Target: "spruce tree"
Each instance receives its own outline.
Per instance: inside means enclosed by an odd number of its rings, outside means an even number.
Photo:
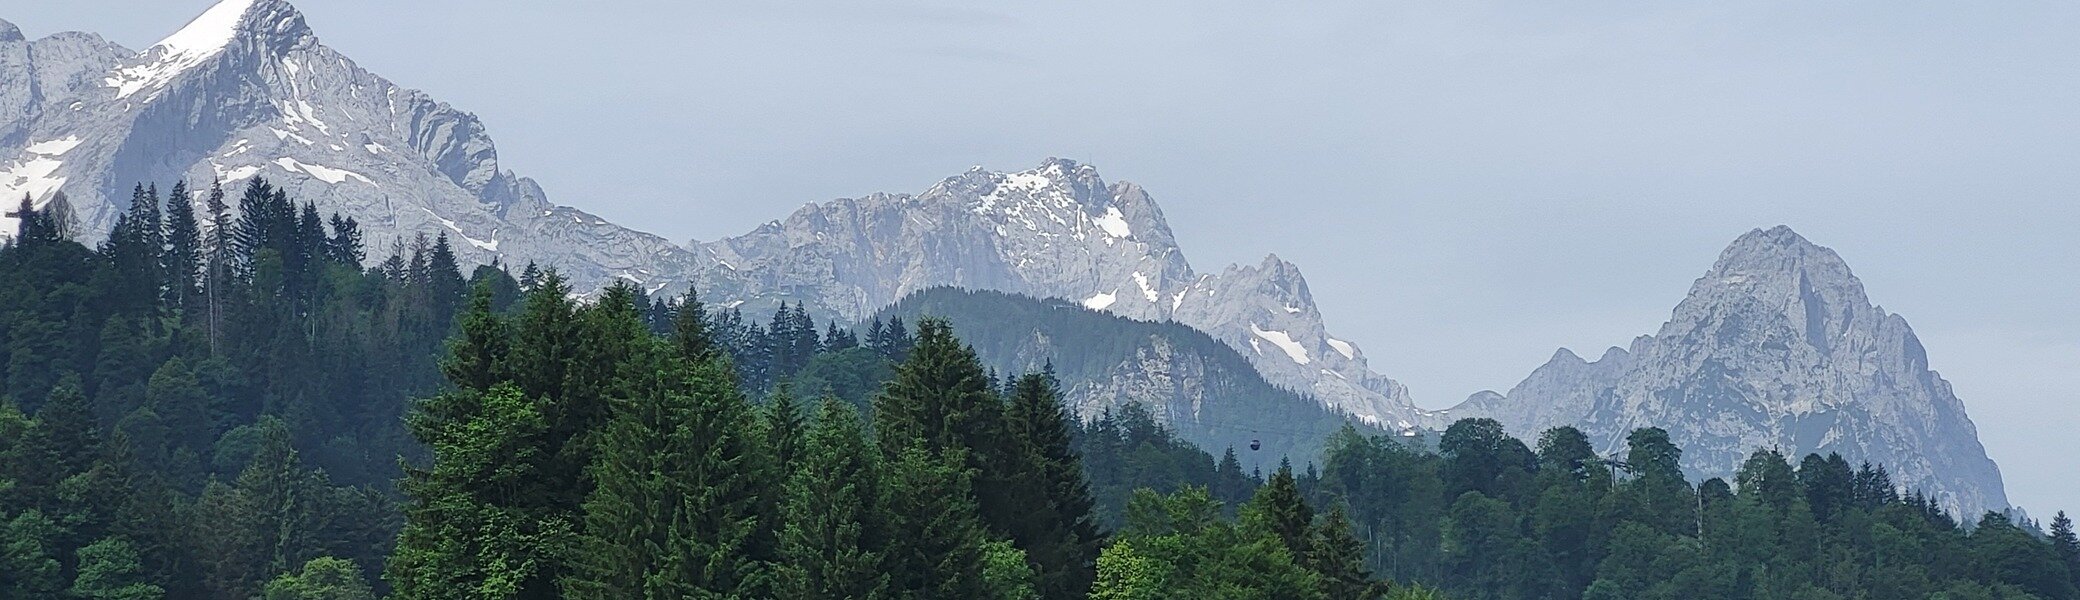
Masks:
[[[2071,575],[2075,586],[2080,588],[2080,536],[2076,536],[2073,522],[2064,511],[2058,511],[2052,521],[2049,536],[2053,552]]]
[[[672,335],[674,346],[681,358],[688,361],[704,361],[715,357],[718,351],[715,335],[705,309],[694,289],[690,287],[673,312]]]
[[[511,324],[514,337],[511,354],[512,381],[529,397],[549,399],[560,396],[571,365],[576,359],[579,334],[576,319],[576,308],[569,298],[570,288],[565,278],[551,269],[529,288],[522,302],[522,308]]]
[[[238,476],[235,486],[242,510],[229,521],[249,532],[255,562],[250,571],[257,578],[243,583],[241,594],[248,595],[256,592],[267,576],[285,572],[319,555],[319,549],[310,545],[305,534],[324,518],[317,496],[326,488],[318,475],[303,468],[298,454],[290,443],[288,426],[274,417],[264,417],[259,424],[262,435],[261,444],[248,466]]]
[[[1309,550],[1312,534],[1313,510],[1304,500],[1289,462],[1281,461],[1280,467],[1242,510],[1244,520],[1273,534],[1295,558],[1305,556]]]
[[[790,386],[782,385],[771,394],[761,414],[762,428],[766,435],[765,446],[770,452],[775,464],[783,470],[790,469],[801,452],[805,425],[804,416]]]
[[[811,600],[873,600],[890,597],[889,575],[882,566],[882,550],[891,541],[882,518],[882,482],[878,459],[853,408],[842,400],[826,398],[804,440],[802,457],[792,468],[786,482],[775,591],[777,597]]]
[[[447,319],[454,314],[468,291],[462,276],[457,258],[444,231],[436,237],[428,255],[429,287],[428,291],[432,304],[432,312],[440,325],[436,329],[437,334],[445,335]]]
[[[27,509],[0,526],[0,598],[58,598],[65,587],[58,545],[62,532],[61,525],[36,509]]]
[[[1233,447],[1227,447],[1215,468],[1214,480],[1211,486],[1211,493],[1226,506],[1231,513],[1247,501],[1254,493],[1255,482],[1250,479],[1250,475],[1243,471],[1236,453]]]
[[[956,449],[943,453],[930,452],[918,444],[898,450],[889,464],[887,490],[882,500],[889,523],[889,542],[885,561],[891,578],[891,588],[898,597],[926,599],[986,598],[990,587],[984,582],[985,548],[988,539],[978,515],[962,450]]]
[[[175,183],[166,199],[164,224],[166,243],[160,262],[164,265],[168,281],[166,303],[170,308],[179,309],[185,314],[192,314],[201,309],[201,282],[204,250],[200,227],[193,206],[193,199],[185,181]]]
[[[1036,588],[1043,598],[1080,598],[1086,594],[1095,575],[1095,564],[1102,540],[1092,511],[1094,503],[1082,470],[1081,460],[1072,447],[1071,419],[1060,399],[1060,390],[1050,367],[1044,372],[1025,375],[1016,379],[1005,419],[1014,455],[1029,463],[1009,473],[1019,494],[1031,494],[1033,498],[1021,499],[1037,505],[1016,521],[1012,537],[1037,568]]]
[[[642,321],[634,287],[624,281],[609,286],[595,303],[577,309],[576,343],[559,392],[551,395],[549,422],[552,448],[556,450],[557,461],[550,474],[565,492],[558,502],[575,508],[591,490],[589,467],[603,427],[610,418],[615,398],[626,398],[638,391],[625,388],[624,383],[651,376],[652,364],[656,357],[647,356],[657,342]]]
[[[351,217],[344,217],[335,212],[330,219],[332,234],[325,243],[327,258],[333,262],[353,266],[358,268],[366,258],[362,233],[356,220]]]
[[[100,451],[100,428],[85,395],[81,390],[76,378],[67,376],[53,389],[36,415],[36,428],[31,439],[31,458],[49,478],[43,481],[24,482],[34,485],[52,486],[65,477],[84,472]]]
[[[233,260],[232,222],[221,181],[213,181],[205,205],[208,217],[204,246],[205,257],[203,289],[208,314],[206,324],[211,351],[216,352],[223,329],[224,304],[229,298],[229,288],[232,284]]]
[[[596,485],[584,505],[584,527],[574,572],[563,581],[566,597],[576,599],[668,598],[768,598],[770,568],[749,550],[760,524],[760,496],[772,487],[762,476],[754,413],[717,360],[686,367],[662,341],[652,343],[632,371],[632,395],[616,400],[616,413],[600,437],[592,470]]]
[[[451,342],[447,356],[441,363],[441,369],[448,381],[459,388],[480,391],[487,390],[499,382],[509,380],[512,374],[508,371],[511,352],[512,334],[509,323],[492,308],[492,288],[490,282],[483,282],[474,287],[467,310],[460,318],[460,335]]]
[[[1306,552],[1298,556],[1304,565],[1318,574],[1324,596],[1329,600],[1372,600],[1381,596],[1385,590],[1384,584],[1373,580],[1370,572],[1366,567],[1365,544],[1356,538],[1352,531],[1352,526],[1342,504],[1332,505],[1319,524],[1312,528],[1311,536]]]
[[[895,377],[875,400],[874,422],[877,439],[890,457],[913,445],[935,453],[968,448],[993,448],[1000,445],[1001,405],[975,352],[955,338],[948,322],[928,318],[919,323],[919,340],[913,353],[897,367]],[[979,462],[993,457],[988,453],[970,458]]]
[[[398,600],[549,600],[559,597],[557,582],[570,555],[574,525],[567,514],[550,505],[551,484],[544,476],[547,455],[544,445],[548,427],[541,401],[530,399],[516,386],[501,384],[488,391],[460,390],[422,401],[407,419],[414,435],[432,451],[432,465],[408,468],[401,489],[409,501],[405,508],[405,524],[384,575]]]

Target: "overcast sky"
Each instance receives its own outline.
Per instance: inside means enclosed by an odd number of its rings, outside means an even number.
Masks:
[[[1023,170],[1052,155],[1094,163],[1108,179],[1142,183],[1164,207],[1179,240],[1200,271],[1276,253],[1302,266],[1333,331],[1363,345],[1377,370],[1406,382],[1425,407],[1445,407],[1480,389],[1506,390],[1563,345],[1589,357],[1655,330],[1724,245],[1749,228],[1786,224],[1846,257],[1876,302],[1908,319],[1969,409],[2016,502],[2041,514],[2080,507],[2080,434],[2080,64],[2080,5],[2069,2],[1303,2],[1112,1],[887,3],[479,0],[299,0],[320,38],[379,74],[481,115],[499,144],[504,166],[540,180],[554,200],[682,241],[736,235],[807,202],[884,191],[919,191],[972,165]],[[137,49],[150,45],[208,6],[209,0],[15,2],[1,11],[33,37],[64,29],[90,30]]]

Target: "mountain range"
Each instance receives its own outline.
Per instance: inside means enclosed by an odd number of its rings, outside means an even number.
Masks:
[[[916,292],[950,285],[1056,299],[1130,319],[1187,325],[1232,348],[1269,383],[1334,413],[1405,434],[1469,416],[1494,416],[1522,435],[1561,423],[1579,425],[1612,452],[1632,426],[1663,426],[1689,451],[1684,464],[1696,475],[1725,475],[1754,447],[1777,445],[1795,453],[1838,451],[1853,460],[1881,461],[1906,483],[1930,489],[1960,511],[2005,507],[1998,470],[1986,457],[1962,405],[1932,371],[1905,321],[1871,305],[1840,258],[1782,228],[1743,235],[1694,288],[1661,331],[1589,363],[1564,350],[1507,394],[1481,393],[1447,412],[1422,410],[1399,383],[1372,370],[1358,343],[1331,333],[1298,267],[1277,257],[1201,272],[1188,261],[1151,194],[1133,183],[1106,180],[1091,166],[1059,158],[1013,173],[972,169],[911,194],[878,194],[814,203],[735,238],[680,244],[553,203],[534,181],[500,168],[496,147],[477,117],[369,72],[321,42],[298,11],[285,0],[224,0],[158,44],[133,52],[91,34],[63,33],[32,41],[0,20],[0,198],[27,197],[45,206],[61,191],[69,197],[84,242],[103,238],[137,182],[217,181],[230,188],[262,176],[298,199],[357,219],[376,259],[423,236],[446,235],[465,262],[555,266],[584,291],[624,279],[655,295],[697,287],[711,304],[754,311],[799,301],[823,318],[856,322]],[[1141,400],[1123,386],[1086,405]],[[1183,364],[1159,362],[1150,368],[1184,372]]]

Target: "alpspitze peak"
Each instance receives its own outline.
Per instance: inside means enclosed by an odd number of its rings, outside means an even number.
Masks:
[[[214,53],[244,38],[257,38],[267,45],[287,49],[311,34],[302,14],[286,0],[221,0],[180,30],[154,45],[171,53],[187,54]]]
[[[26,39],[19,27],[8,21],[0,18],[0,43],[25,41]]]
[[[142,91],[161,89],[179,75],[225,54],[233,47],[247,48],[266,53],[283,53],[315,42],[300,12],[284,0],[223,0],[205,11],[185,26],[144,51],[128,65],[118,68],[104,80],[105,86],[116,89],[116,99],[128,98]]]

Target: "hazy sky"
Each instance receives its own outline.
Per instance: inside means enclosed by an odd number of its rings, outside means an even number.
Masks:
[[[682,241],[736,235],[809,201],[922,188],[973,165],[1020,170],[1055,155],[1092,162],[1110,179],[1142,183],[1164,207],[1179,241],[1202,271],[1275,253],[1302,266],[1333,331],[1363,345],[1377,370],[1407,382],[1425,407],[1445,407],[1480,389],[1506,390],[1563,345],[1589,356],[1655,330],[1724,245],[1747,229],[1785,223],[1849,260],[1875,301],[1908,318],[1972,415],[2016,502],[2041,514],[2080,506],[2080,434],[2080,35],[2080,5],[2068,2],[1306,2],[915,2],[911,3],[474,0],[299,0],[320,38],[377,73],[483,116],[508,167],[539,180],[555,200]],[[13,2],[0,13],[34,37],[64,29],[92,30],[133,48],[146,47],[210,5],[208,0]]]

